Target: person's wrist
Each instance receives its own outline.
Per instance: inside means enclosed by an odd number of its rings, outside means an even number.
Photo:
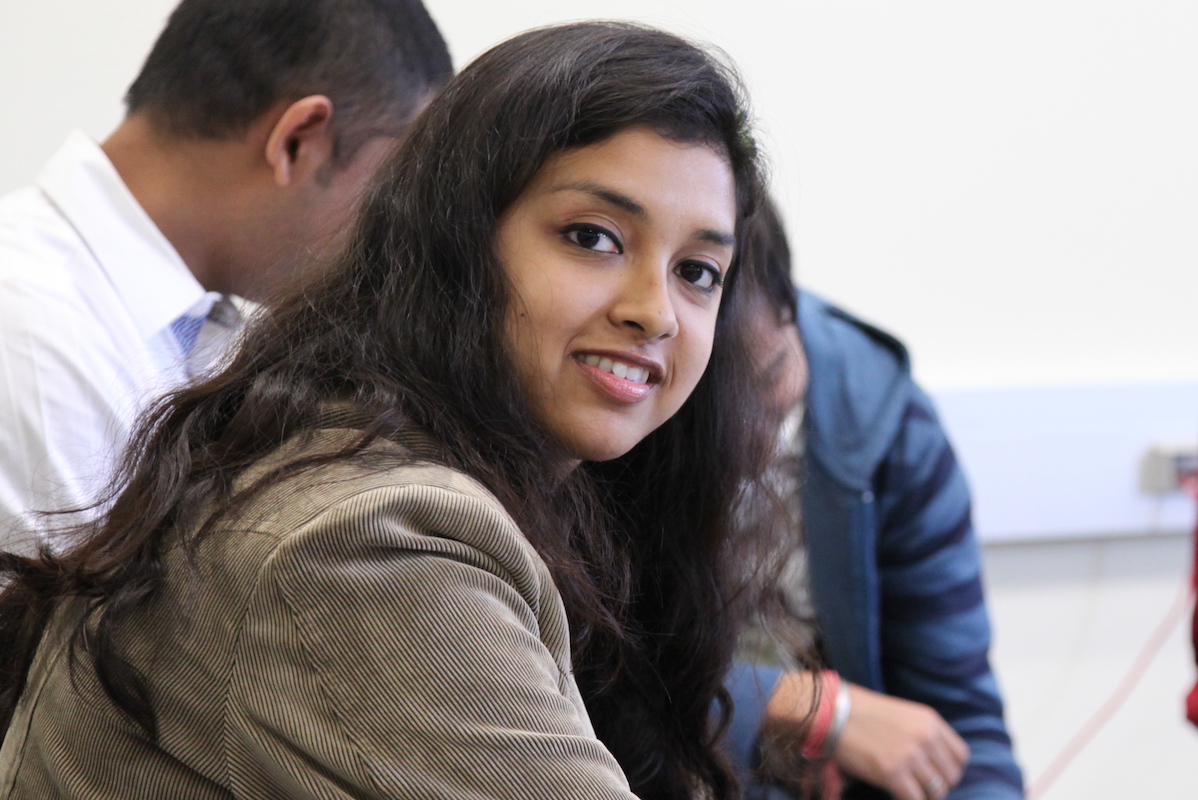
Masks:
[[[852,699],[849,688],[849,684],[845,681],[841,680],[838,685],[832,719],[830,727],[824,739],[820,754],[827,759],[833,756],[843,734],[851,708]]]
[[[818,703],[814,712],[809,729],[801,747],[801,755],[808,760],[816,760],[824,757],[826,743],[836,718],[837,704],[841,682],[838,673],[832,670],[822,670],[818,676]]]

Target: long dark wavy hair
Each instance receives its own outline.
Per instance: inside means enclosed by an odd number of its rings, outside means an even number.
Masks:
[[[735,263],[726,281],[709,368],[681,410],[626,455],[606,463],[585,463],[563,479],[549,465],[561,463],[560,447],[532,417],[505,344],[504,321],[511,291],[493,247],[497,221],[552,154],[601,142],[630,127],[647,127],[672,140],[707,145],[726,158],[736,181],[739,227],[762,199],[762,180],[739,83],[720,58],[674,35],[626,23],[584,23],[527,32],[495,47],[458,75],[426,111],[374,184],[349,250],[338,263],[282,299],[251,326],[235,358],[220,374],[162,400],[144,419],[127,452],[107,513],[63,552],[0,559],[0,723],[8,724],[49,617],[58,607],[80,609],[67,621],[113,702],[155,737],[155,713],[143,681],[116,647],[116,634],[133,609],[152,602],[163,581],[163,547],[180,537],[191,552],[217,519],[243,510],[263,488],[333,458],[356,458],[372,439],[415,427],[433,434],[446,464],[472,475],[497,496],[550,567],[570,618],[575,672],[595,728],[643,798],[734,797],[738,786],[719,749],[730,703],[722,686],[743,617],[757,603],[770,556],[778,551],[775,528],[740,508],[760,483],[773,451],[772,434],[751,366]],[[244,488],[233,480],[288,438],[312,429],[329,401],[350,402],[371,421],[355,445],[335,454],[291,461]]]

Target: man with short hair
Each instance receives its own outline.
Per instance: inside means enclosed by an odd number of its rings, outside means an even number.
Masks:
[[[38,539],[28,532],[42,524],[37,511],[85,507],[97,501],[138,413],[151,400],[212,366],[226,351],[243,320],[233,295],[260,302],[292,281],[299,271],[334,254],[352,227],[360,194],[385,155],[453,71],[445,43],[420,0],[183,0],[173,13],[126,97],[128,116],[101,146],[75,132],[31,186],[0,199],[0,548],[29,551]]]

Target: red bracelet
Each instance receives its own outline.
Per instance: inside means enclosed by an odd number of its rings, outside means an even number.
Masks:
[[[801,755],[808,760],[818,760],[824,756],[824,743],[832,727],[840,682],[839,674],[832,670],[824,670],[819,673],[819,703],[814,713],[810,728],[801,748]]]

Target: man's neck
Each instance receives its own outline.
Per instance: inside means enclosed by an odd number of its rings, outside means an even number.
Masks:
[[[101,146],[137,202],[169,241],[200,284],[208,291],[232,292],[228,276],[234,271],[238,225],[244,224],[244,217],[239,213],[247,184],[255,179],[253,145],[246,139],[183,139],[163,132],[144,116],[136,114],[128,117]]]

